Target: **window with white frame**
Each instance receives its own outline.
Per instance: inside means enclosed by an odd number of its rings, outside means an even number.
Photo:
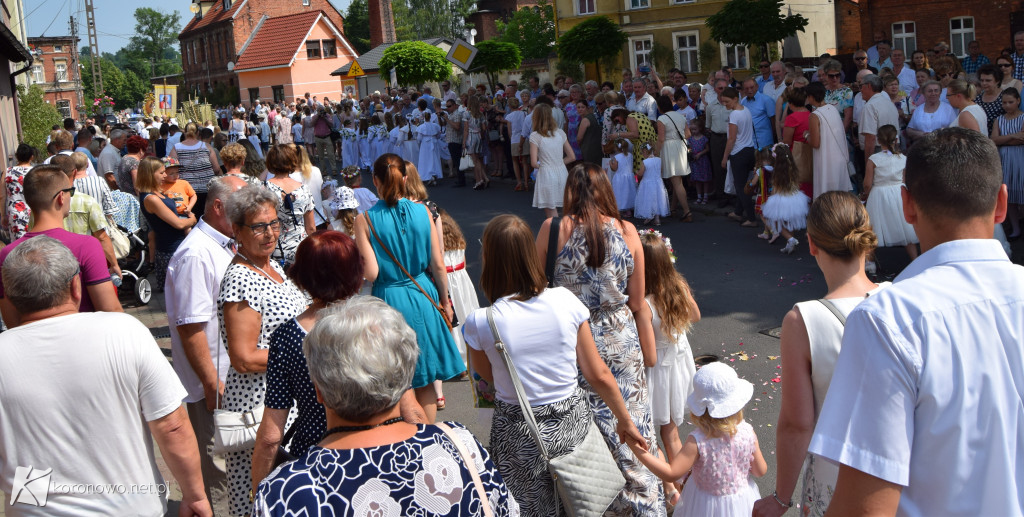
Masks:
[[[678,68],[687,73],[699,71],[700,67],[698,54],[699,40],[699,31],[689,31],[673,33],[673,38],[676,54],[676,63]]]
[[[641,36],[643,37],[630,38],[629,42],[631,50],[632,58],[633,70],[636,71],[642,66],[651,66],[651,58],[650,54],[653,46],[653,38],[650,36]]]
[[[721,44],[722,60],[723,64],[733,69],[747,69],[749,65],[748,50],[747,46],[737,45],[731,45]]]
[[[641,9],[650,7],[650,0],[627,0],[627,5],[628,9]]]
[[[903,50],[905,56],[911,56],[917,48],[916,41],[916,27],[914,22],[910,21],[900,21],[892,24],[892,49],[899,49]]]
[[[577,13],[575,14],[581,15],[594,14],[596,11],[596,0],[576,0],[576,5]]]
[[[35,83],[40,83],[45,82],[44,69],[42,64],[34,64],[32,68],[32,81]]]
[[[55,67],[55,74],[54,81],[67,81],[69,80],[67,72],[67,65],[65,61],[55,61],[54,65]]]
[[[959,17],[950,19],[950,36],[951,52],[959,57],[964,57],[968,54],[967,49],[969,42],[975,39],[974,17]]]
[[[56,101],[56,108],[60,113],[62,118],[71,118],[72,116],[70,100],[65,99],[61,99]]]

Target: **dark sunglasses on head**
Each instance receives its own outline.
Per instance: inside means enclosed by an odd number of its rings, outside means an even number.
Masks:
[[[73,197],[74,196],[76,191],[76,187],[70,187],[68,188],[59,190],[59,191],[55,193],[53,197],[52,196],[51,201],[55,199],[61,194],[65,192],[69,193],[69,197]]]

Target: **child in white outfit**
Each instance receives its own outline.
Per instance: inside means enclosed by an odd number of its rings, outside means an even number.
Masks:
[[[767,471],[767,465],[759,447],[757,437],[751,425],[743,420],[743,408],[752,396],[753,386],[750,382],[740,379],[732,368],[723,363],[715,362],[702,367],[694,376],[693,392],[688,398],[688,403],[696,429],[688,437],[681,452],[669,464],[630,441],[630,446],[637,458],[654,473],[666,481],[673,481],[691,472],[680,502],[675,508],[673,516],[749,517],[752,513],[753,505],[760,497],[757,486],[751,476],[762,477]]]
[[[649,142],[640,147],[645,158],[636,174],[641,178],[636,194],[634,217],[644,220],[644,224],[649,224],[653,218],[654,225],[660,225],[660,217],[668,216],[670,212],[668,196],[661,173],[661,159],[653,154],[653,146]]]
[[[619,210],[626,217],[631,217],[635,203],[637,191],[637,184],[633,169],[633,156],[629,148],[629,142],[625,140],[617,140],[614,146],[617,152],[609,163],[612,186]]]

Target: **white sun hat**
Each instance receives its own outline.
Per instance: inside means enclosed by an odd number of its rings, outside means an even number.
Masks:
[[[693,414],[700,416],[707,412],[714,418],[725,418],[737,413],[749,402],[753,393],[753,384],[738,377],[734,369],[721,362],[716,362],[704,366],[696,373],[693,379],[694,388],[687,400],[687,404]]]

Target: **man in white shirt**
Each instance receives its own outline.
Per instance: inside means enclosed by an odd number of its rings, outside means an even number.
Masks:
[[[892,50],[891,57],[893,73],[897,76],[900,84],[900,88],[909,96],[910,92],[918,87],[916,80],[916,72],[908,66],[905,65],[905,55],[902,49],[897,48]]]
[[[137,121],[133,126],[134,132],[140,136],[146,134],[147,123],[145,117]]]
[[[917,140],[908,155],[902,197],[905,219],[915,227],[923,253],[895,279],[893,285],[862,302],[848,316],[840,352],[809,451],[842,464],[830,508],[838,515],[963,516],[1018,516],[1024,514],[1024,424],[1020,399],[1024,387],[1024,268],[1010,263],[997,240],[992,239],[994,227],[1005,219],[1007,200],[998,150],[991,140],[976,131],[948,127]]]
[[[232,226],[228,220],[225,208],[226,199],[233,192],[246,185],[245,181],[235,176],[222,176],[210,181],[204,215],[180,245],[169,262],[165,286],[165,303],[171,337],[172,362],[176,373],[187,393],[184,400],[191,424],[200,447],[201,466],[208,498],[212,486],[225,486],[226,474],[215,465],[208,449],[213,439],[213,413],[230,364],[220,335],[217,302],[221,280],[235,254]]]
[[[657,118],[657,105],[655,99],[646,91],[648,80],[640,77],[635,77],[632,82],[633,96],[627,100],[626,108],[631,111],[638,112],[648,116],[654,124]]]
[[[882,89],[882,82],[880,77],[870,73],[862,80],[861,93],[866,102],[860,114],[859,124],[859,143],[864,152],[865,160],[879,150],[877,143],[877,133],[879,128],[886,125],[891,125],[899,129],[899,114],[890,98]]]
[[[869,60],[869,66],[873,67],[880,72],[884,68],[893,68],[893,63],[890,58],[891,48],[892,50],[891,42],[884,40],[877,43],[874,48],[877,48],[877,58],[873,61]]]
[[[761,93],[771,98],[774,103],[778,98],[786,89],[785,79],[786,73],[785,65],[780,61],[771,62],[769,70],[772,80],[761,86]]]
[[[204,492],[197,445],[181,400],[185,392],[148,329],[132,316],[121,313],[78,313],[83,286],[74,254],[58,240],[41,235],[18,244],[3,263],[5,296],[11,299],[20,324],[0,335],[0,490],[6,494],[6,516],[163,515],[166,511],[167,485],[160,474],[153,452],[154,441],[182,491],[181,514],[212,515],[211,505]]]

